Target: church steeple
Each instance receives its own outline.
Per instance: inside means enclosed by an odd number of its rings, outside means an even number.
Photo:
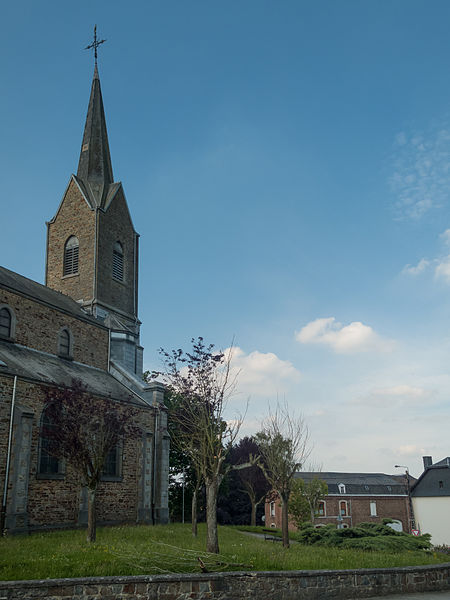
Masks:
[[[103,206],[110,185],[114,182],[108,140],[106,122],[97,65],[95,65],[94,73],[80,156],[77,173],[97,206]]]

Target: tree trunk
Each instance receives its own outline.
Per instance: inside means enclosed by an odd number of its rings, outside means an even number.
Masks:
[[[217,507],[218,483],[216,480],[206,481],[206,506],[207,512],[206,516],[207,526],[207,552],[218,554],[219,552],[217,521]]]
[[[88,519],[87,542],[96,542],[96,507],[95,503],[96,497],[96,489],[92,489],[88,488]]]
[[[199,486],[197,484],[194,488],[192,496],[191,511],[192,531],[192,535],[193,537],[197,537],[198,532],[197,521],[197,506]]]
[[[288,516],[288,498],[284,495],[280,495],[282,503],[282,539],[283,547],[289,548],[290,544],[289,543]]]
[[[256,526],[256,513],[257,505],[253,499],[251,502],[251,526]]]

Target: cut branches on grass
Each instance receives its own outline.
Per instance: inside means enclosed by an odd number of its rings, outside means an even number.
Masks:
[[[200,522],[198,539],[191,536],[189,524],[175,524],[160,526],[98,527],[97,543],[86,544],[83,530],[37,533],[30,536],[13,536],[0,539],[0,580],[40,579],[51,578],[174,573],[200,573],[199,556],[209,571],[232,571],[249,569],[253,571],[375,568],[446,563],[449,555],[420,550],[399,551],[395,550],[369,551],[293,543],[289,550],[260,538],[247,535],[235,528],[220,526],[221,554],[203,552],[206,536],[206,525]]]

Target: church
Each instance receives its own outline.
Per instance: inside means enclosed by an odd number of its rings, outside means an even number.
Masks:
[[[44,386],[70,385],[73,380],[80,380],[92,396],[134,406],[140,434],[134,439],[128,439],[108,455],[97,496],[97,518],[99,523],[166,523],[168,519],[169,438],[163,385],[157,382],[146,384],[143,379],[143,349],[140,343],[140,322],[138,316],[138,235],[135,231],[121,182],[114,182],[99,75],[96,60],[77,173],[71,176],[55,215],[47,224],[45,286],[0,266],[0,488],[2,496],[2,527],[7,533],[28,532],[50,528],[84,526],[87,522],[87,494],[70,475],[69,466],[47,453],[43,425],[45,421]]]

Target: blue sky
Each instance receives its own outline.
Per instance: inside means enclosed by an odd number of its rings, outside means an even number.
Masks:
[[[82,49],[91,41],[93,24],[107,41],[99,50],[99,65],[115,179],[122,181],[141,242],[140,314],[147,367],[158,366],[157,348],[187,347],[191,337],[200,335],[222,348],[236,340],[235,366],[240,372],[239,394],[229,402],[230,416],[251,398],[243,432],[252,433],[278,396],[307,418],[314,444],[313,459],[326,470],[395,471],[393,464],[405,464],[418,476],[423,453],[439,459],[450,454],[447,441],[450,422],[450,37],[450,4],[445,1],[254,0],[140,2],[18,2],[3,5],[0,39],[2,93],[0,97],[2,188],[0,252],[1,265],[43,282],[45,250],[45,222],[53,216],[78,159],[93,68],[92,55]]]

